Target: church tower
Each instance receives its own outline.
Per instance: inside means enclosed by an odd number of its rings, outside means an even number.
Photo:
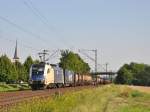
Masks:
[[[18,62],[19,60],[18,53],[17,40],[16,41],[15,51],[13,59],[14,62]]]

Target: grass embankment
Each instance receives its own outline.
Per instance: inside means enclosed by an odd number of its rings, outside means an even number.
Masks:
[[[7,92],[14,91],[27,90],[30,88],[28,84],[0,84],[0,92]]]
[[[6,111],[11,112],[150,112],[150,94],[140,92],[136,90],[132,90],[131,88],[123,86],[109,85],[105,86],[99,87],[98,88],[88,89],[90,90],[87,89],[76,92],[72,93],[74,92],[67,93],[64,95],[56,94],[53,96],[47,99],[32,99],[34,100],[29,103],[25,102],[20,104],[15,107],[11,108],[11,109]]]

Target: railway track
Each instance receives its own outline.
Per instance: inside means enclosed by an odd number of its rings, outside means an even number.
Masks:
[[[4,108],[6,109],[11,106],[13,106],[24,101],[29,101],[33,99],[34,98],[46,98],[52,96],[50,95],[55,95],[56,93],[60,93],[62,94],[66,92],[75,91],[76,91],[87,88],[92,88],[96,86],[79,86],[77,87],[70,87],[64,88],[50,89],[44,90],[30,91],[32,90],[24,91],[10,92],[6,92],[0,93],[0,110],[4,109]]]

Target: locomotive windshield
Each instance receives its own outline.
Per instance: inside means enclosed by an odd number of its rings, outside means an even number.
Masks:
[[[33,65],[32,68],[32,75],[43,75],[44,73],[44,67],[46,66],[42,65]]]

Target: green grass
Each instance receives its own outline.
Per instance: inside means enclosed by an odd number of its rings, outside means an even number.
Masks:
[[[5,92],[16,91],[25,90],[29,89],[29,88],[28,84],[0,84],[0,92]]]
[[[127,87],[118,86],[114,85],[106,85],[108,86],[97,87],[99,88],[87,89],[76,92],[72,92],[62,95],[58,93],[46,99],[34,99],[30,102],[24,102],[15,106],[8,110],[6,111],[9,112],[150,112],[150,94],[142,93],[138,91],[133,90]],[[4,109],[3,112],[5,112]]]

